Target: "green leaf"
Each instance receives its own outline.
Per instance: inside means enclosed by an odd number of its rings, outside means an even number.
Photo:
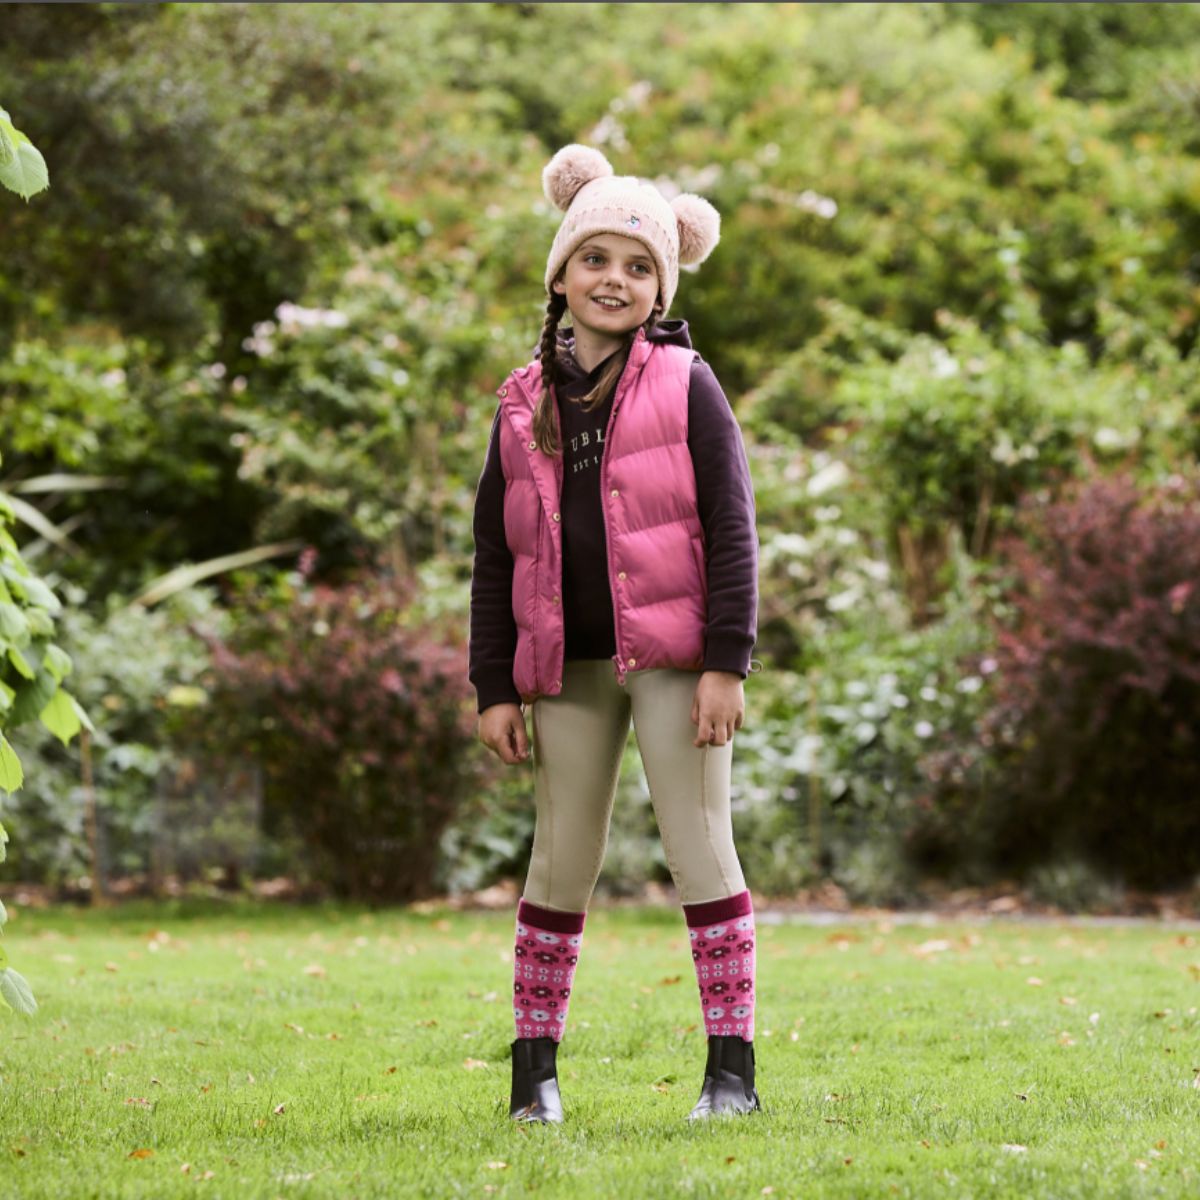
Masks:
[[[0,602],[0,635],[16,643],[21,643],[28,639],[29,631],[29,626],[24,614],[21,609],[11,602]]]
[[[19,760],[15,752],[0,732],[0,789],[10,792],[15,791],[21,787],[23,782],[23,771]],[[3,861],[4,854],[3,845],[7,838],[5,834],[0,839],[0,861]],[[0,824],[0,835],[4,827]]]
[[[8,840],[7,832],[3,824],[0,824],[0,864],[6,860],[7,852],[6,848]]]
[[[7,923],[8,915],[2,900],[0,900],[0,927]]]
[[[91,733],[95,733],[95,728],[86,711],[74,696],[72,695],[70,699],[75,711],[75,713],[81,724],[84,727]]]
[[[25,590],[26,598],[32,603],[40,605],[51,613],[56,614],[61,611],[62,605],[49,586],[35,576],[29,576],[20,581]]]
[[[31,607],[24,610],[24,614],[31,634],[36,638],[51,638],[55,633],[53,620],[45,609],[38,607]]]
[[[0,573],[15,592],[30,604],[40,605],[53,614],[59,613],[62,608],[61,602],[44,582],[32,574],[24,563],[18,559],[16,564],[0,560]]]
[[[15,128],[7,118],[0,118],[0,183],[26,200],[49,187],[48,171],[44,158],[25,134]]]
[[[81,725],[71,696],[60,688],[39,714],[42,724],[66,746],[79,731]]]
[[[36,719],[53,697],[59,685],[49,671],[39,670],[34,681],[23,682],[18,685],[17,694],[9,716],[9,723],[14,727]]]
[[[0,972],[0,995],[15,1011],[30,1016],[37,1011],[37,1005],[28,982],[14,968],[9,967]]]
[[[36,679],[36,672],[22,653],[15,647],[10,647],[7,655],[15,670],[26,679],[31,680]]]
[[[51,673],[57,681],[61,682],[64,677],[69,674],[73,668],[73,662],[69,655],[55,644],[49,644],[46,648],[42,666]]]

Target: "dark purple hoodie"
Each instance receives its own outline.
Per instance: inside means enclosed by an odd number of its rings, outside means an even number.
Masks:
[[[707,546],[708,610],[703,670],[725,670],[746,678],[757,631],[757,557],[756,508],[749,466],[738,422],[712,370],[696,352],[691,370],[688,403],[688,442],[696,477],[698,510]],[[572,352],[560,359],[559,408],[564,455],[562,498],[564,659],[611,659],[616,652],[612,605],[599,484],[599,467],[613,396],[588,413],[574,403],[594,386],[608,359],[587,372],[574,359],[571,331],[558,330],[559,343]],[[513,558],[506,542],[503,514],[505,482],[499,458],[499,406],[477,491],[473,524],[475,548],[470,607],[469,678],[477,692],[479,712],[496,703],[522,703],[511,679],[518,631],[512,613]],[[691,348],[686,320],[672,318],[658,323],[648,340]]]

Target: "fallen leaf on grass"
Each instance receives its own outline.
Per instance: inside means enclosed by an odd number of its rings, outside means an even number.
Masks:
[[[1073,1006],[1077,1004],[1077,999],[1069,996],[1063,996],[1059,998],[1059,1003],[1065,1006]]]
[[[180,1172],[186,1174],[190,1172],[191,1168],[191,1164],[186,1162],[182,1164],[181,1163]]]
[[[659,981],[659,986],[669,986],[677,984],[681,981],[681,976],[679,975],[669,977],[665,977]]]
[[[932,939],[913,947],[912,952],[919,957],[928,957],[938,953],[946,951],[951,948],[951,944],[948,940],[940,939]]]
[[[127,1105],[133,1105],[145,1107],[151,1107],[151,1103],[148,1099],[139,1097],[132,1097],[127,1099],[123,1102]]]
[[[145,1159],[153,1156],[155,1152],[151,1149],[147,1148],[139,1148],[129,1153],[127,1157],[131,1159]]]
[[[104,969],[109,972],[114,973],[118,972],[120,967],[115,963],[110,961],[105,963]]]
[[[284,1114],[285,1110],[285,1103],[281,1103],[272,1110],[275,1115],[280,1115]]]
[[[303,973],[308,976],[318,977],[323,978],[327,976],[327,969],[318,964],[310,964],[303,968]]]
[[[1027,1147],[1020,1144],[1003,1144],[1001,1148],[1004,1151],[1016,1154],[1022,1154],[1027,1152]]]
[[[1032,976],[1026,979],[1027,985],[1034,986],[1043,986],[1043,981],[1040,977]]]
[[[287,1022],[283,1026],[298,1034],[302,1035],[304,1032],[304,1028],[295,1023]]]
[[[486,1164],[487,1169],[499,1170],[508,1169],[508,1163],[503,1161],[491,1161]]]
[[[487,1069],[489,1065],[487,1061],[468,1057],[463,1062],[463,1067],[468,1070]]]

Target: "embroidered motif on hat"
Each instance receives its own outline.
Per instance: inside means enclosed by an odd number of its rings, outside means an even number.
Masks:
[[[636,215],[631,215],[629,218],[627,223],[630,227],[635,228],[639,227],[640,221]]]

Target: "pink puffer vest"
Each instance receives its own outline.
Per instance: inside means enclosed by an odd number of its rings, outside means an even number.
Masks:
[[[617,682],[624,685],[627,671],[666,667],[702,670],[707,616],[706,560],[693,465],[687,442],[689,378],[694,352],[689,348],[650,342],[639,329],[616,389],[599,469],[617,652],[613,657]],[[562,482],[562,454],[551,459],[536,448],[532,432],[533,413],[540,393],[541,369],[537,360],[512,372],[498,392],[501,401],[500,452],[505,481],[504,517],[507,542],[514,558],[512,603],[518,634],[513,674],[514,684],[524,703],[561,692],[565,641],[562,605],[562,535],[559,510]]]

